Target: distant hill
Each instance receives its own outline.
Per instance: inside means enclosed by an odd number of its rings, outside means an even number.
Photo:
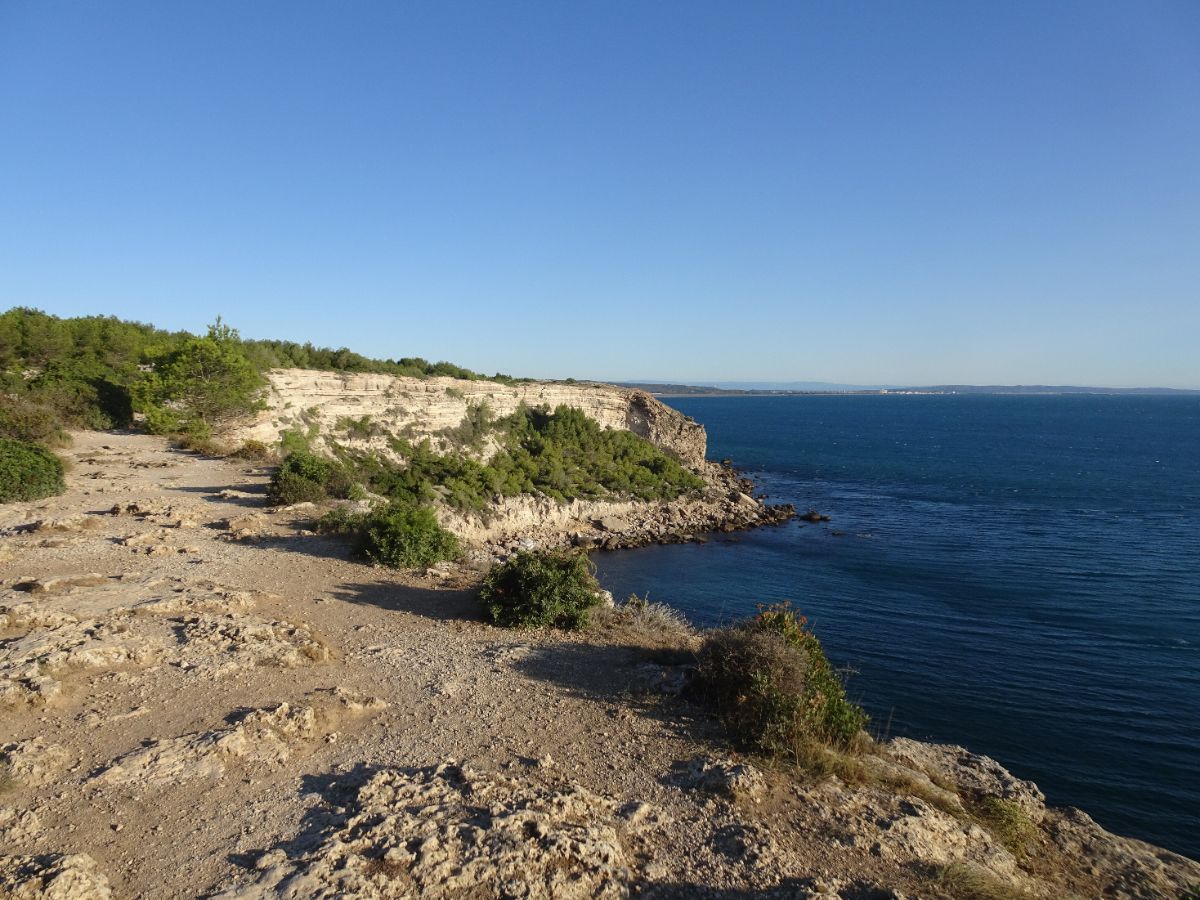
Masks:
[[[639,389],[661,396],[751,396],[774,395],[912,393],[927,394],[1071,395],[1078,394],[1129,395],[1200,395],[1200,390],[1150,387],[1142,388],[1118,388],[1079,386],[1017,385],[983,385],[875,386],[849,385],[821,382],[716,382],[701,384],[679,384],[656,382],[616,382],[619,386]]]
[[[940,393],[1045,395],[1068,394],[1177,395],[1200,395],[1200,390],[1152,387],[1138,388],[1121,388],[1073,386],[1021,385],[939,385],[913,389],[915,390]]]

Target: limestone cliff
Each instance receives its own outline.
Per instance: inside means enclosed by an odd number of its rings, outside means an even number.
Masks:
[[[499,419],[521,406],[576,407],[603,427],[631,431],[673,454],[707,481],[705,490],[672,502],[645,503],[617,498],[560,503],[544,497],[526,496],[499,498],[482,514],[438,507],[440,522],[469,543],[505,550],[532,544],[616,548],[650,543],[692,540],[703,532],[751,527],[786,520],[792,513],[791,507],[769,507],[752,498],[753,486],[726,467],[705,460],[706,434],[703,426],[645,392],[598,383],[470,381],[443,377],[422,379],[386,375],[283,369],[269,371],[266,407],[255,421],[230,436],[237,440],[256,439],[272,445],[288,430],[298,430],[310,438],[315,450],[329,452],[331,443],[401,461],[391,443],[397,436],[415,444],[426,439],[440,452],[463,449],[461,436],[455,434],[472,409],[484,405]],[[493,435],[470,452],[487,459],[498,447]]]
[[[704,427],[644,392],[597,383],[529,382],[510,384],[482,380],[472,381],[442,377],[421,379],[387,375],[344,373],[297,369],[278,369],[268,372],[267,408],[251,426],[241,429],[236,437],[273,443],[288,429],[317,427],[317,446],[331,439],[348,447],[370,448],[389,456],[388,435],[398,435],[415,442],[427,438],[437,447],[448,448],[452,442],[446,433],[460,425],[471,407],[486,404],[496,417],[506,416],[523,404],[532,407],[565,405],[578,408],[603,427],[628,430],[673,453],[695,470],[703,467],[706,448]],[[361,423],[366,415],[370,420],[357,428],[348,427],[349,419]]]

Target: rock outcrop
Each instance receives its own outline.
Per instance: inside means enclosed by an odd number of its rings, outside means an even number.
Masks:
[[[256,864],[261,874],[253,885],[222,895],[226,897],[413,897],[446,898],[470,896],[542,898],[627,898],[639,831],[654,827],[655,817],[646,803],[620,810],[615,802],[569,782],[548,784],[475,771],[449,762],[428,770],[383,770],[372,777],[357,793],[347,816],[333,818],[316,849],[292,859],[282,849],[265,854]]]
[[[603,384],[529,381],[510,384],[483,380],[472,381],[442,377],[423,379],[387,375],[343,373],[295,369],[278,369],[268,372],[267,406],[256,422],[237,431],[236,438],[274,443],[288,429],[314,430],[316,446],[331,438],[347,446],[362,447],[390,457],[389,436],[402,436],[411,441],[430,440],[435,447],[445,442],[446,432],[461,425],[470,407],[486,404],[496,417],[508,416],[520,406],[575,406],[603,427],[630,431],[673,453],[691,467],[702,467],[707,447],[704,427],[643,391]]]
[[[112,894],[107,878],[101,873],[94,859],[87,854],[51,855],[0,857],[0,887],[4,887],[4,896],[20,900],[108,900]]]
[[[213,679],[265,666],[287,669],[325,663],[331,654],[321,636],[307,623],[256,616],[253,608],[267,594],[229,589],[206,581],[105,578],[88,578],[50,606],[43,601],[15,601],[28,595],[28,590],[0,591],[0,633],[6,636],[0,656],[0,710],[7,706],[43,706],[61,696],[64,681],[76,674],[139,669],[165,663],[192,677]]]
[[[440,452],[463,448],[453,433],[468,417],[471,409],[484,405],[497,417],[507,416],[521,406],[576,407],[604,428],[629,430],[677,457],[707,482],[705,491],[670,502],[634,502],[619,500],[577,500],[565,504],[545,497],[524,495],[496,499],[482,515],[443,507],[437,511],[443,525],[468,542],[504,552],[524,546],[550,547],[571,544],[589,549],[614,549],[654,543],[689,541],[706,532],[736,530],[785,521],[794,513],[790,506],[768,507],[752,497],[754,486],[726,466],[707,461],[705,427],[643,391],[599,383],[525,382],[511,384],[443,378],[418,379],[395,376],[282,369],[269,371],[266,408],[254,423],[239,428],[228,436],[233,441],[257,440],[273,445],[285,432],[299,430],[317,452],[331,452],[333,444],[397,461],[402,459],[391,444],[399,437],[413,444],[427,439]],[[486,459],[497,450],[495,438],[489,437],[467,451]],[[254,527],[233,522],[228,527],[231,538],[253,537]]]

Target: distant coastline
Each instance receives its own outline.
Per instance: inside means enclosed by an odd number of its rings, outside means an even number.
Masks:
[[[651,382],[612,382],[618,386],[642,390],[660,397],[739,396],[744,397],[782,396],[911,395],[978,395],[982,394],[1043,396],[1066,395],[1121,395],[1144,396],[1164,395],[1185,396],[1200,396],[1200,390],[1171,388],[1120,388],[1073,386],[1024,385],[952,385],[879,387],[779,388],[760,387],[732,388],[713,385],[695,385]]]

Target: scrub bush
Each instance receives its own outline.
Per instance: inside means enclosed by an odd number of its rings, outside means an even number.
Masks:
[[[699,697],[714,710],[735,742],[748,747],[799,759],[813,743],[850,747],[868,720],[864,710],[847,700],[842,682],[827,660],[816,637],[806,627],[806,620],[785,604],[762,608],[758,615],[742,623],[712,632],[702,648],[693,687]]]
[[[63,427],[58,411],[47,404],[19,394],[0,394],[0,437],[18,441],[42,443],[47,445],[63,447],[70,443],[70,439]]]
[[[412,568],[430,565],[440,561],[458,558],[461,552],[457,538],[441,527],[432,509],[404,504],[393,504],[369,514],[364,518],[361,533],[362,551],[375,563],[394,568]]]
[[[979,818],[1000,842],[1019,859],[1027,855],[1037,836],[1037,828],[1022,807],[1014,801],[989,796],[982,799],[977,805],[976,811]]]
[[[198,420],[210,427],[217,427],[262,407],[259,397],[264,380],[248,359],[236,330],[222,324],[219,317],[206,336],[189,338],[179,345],[158,353],[148,354],[153,367],[137,384],[138,399],[149,414],[154,408],[174,410],[185,424]]]
[[[289,505],[302,502],[318,502],[328,497],[345,498],[350,494],[354,482],[349,472],[337,461],[320,456],[305,450],[296,450],[288,455],[273,475],[267,490],[269,502],[275,505]]]
[[[0,503],[35,500],[59,494],[65,490],[63,462],[46,448],[33,443],[0,438]]]
[[[586,626],[590,610],[601,603],[600,586],[594,576],[592,562],[581,552],[551,551],[531,551],[518,553],[502,564],[494,565],[485,577],[480,597],[487,618],[495,624],[506,627],[555,627],[572,630]]]
[[[270,460],[274,455],[272,449],[264,442],[254,439],[244,441],[246,442],[231,455],[235,458],[252,462],[264,462]]]

